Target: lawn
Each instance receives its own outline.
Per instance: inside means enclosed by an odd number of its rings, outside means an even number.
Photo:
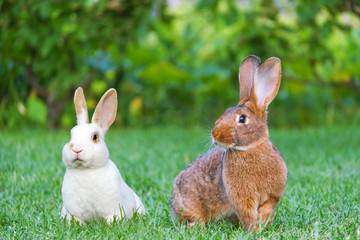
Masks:
[[[61,151],[64,143],[69,140],[69,131],[48,132],[37,130],[30,130],[19,132],[0,132],[0,238],[16,238],[43,239],[47,238],[66,239],[83,238],[114,239],[118,238],[133,239],[202,239],[267,238],[300,239],[319,238],[360,239],[360,127],[344,127],[297,130],[271,130],[271,138],[283,154],[288,166],[288,182],[284,195],[277,208],[273,224],[268,228],[258,233],[251,235],[243,231],[241,227],[226,223],[213,223],[206,226],[190,230],[173,222],[170,215],[169,204],[172,188],[172,183],[177,174],[196,157],[211,147],[209,133],[205,128],[158,127],[147,129],[110,129],[106,140],[110,153],[110,157],[117,165],[125,181],[133,188],[143,201],[148,212],[146,218],[117,222],[109,226],[102,222],[95,222],[82,226],[76,224],[68,225],[61,221],[59,215],[62,203],[61,196],[62,177],[66,171],[61,159]]]

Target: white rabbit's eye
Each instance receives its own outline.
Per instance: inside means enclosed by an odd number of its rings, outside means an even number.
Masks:
[[[96,132],[92,135],[92,139],[94,142],[98,142],[99,140],[98,133]]]
[[[239,116],[237,122],[241,124],[246,124],[248,120],[246,116],[246,115],[243,114]]]

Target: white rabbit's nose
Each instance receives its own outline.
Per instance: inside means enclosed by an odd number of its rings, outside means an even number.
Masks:
[[[74,144],[70,144],[70,149],[77,154],[83,151],[83,149],[79,147],[74,146]]]
[[[77,154],[81,152],[82,152],[82,148],[81,150],[77,150],[73,149],[71,150]]]
[[[70,143],[70,146],[69,146],[72,151],[76,153],[79,153],[83,151],[83,146],[82,146],[79,144]]]

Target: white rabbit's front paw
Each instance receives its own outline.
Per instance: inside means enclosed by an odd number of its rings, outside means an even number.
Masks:
[[[106,219],[107,224],[111,224],[114,220],[114,216],[112,215],[113,216],[108,216]]]
[[[84,221],[83,221],[75,216],[69,212],[67,210],[65,207],[63,207],[61,213],[61,218],[66,220],[67,224],[70,224],[72,220],[74,220],[80,223],[78,224],[84,224]]]

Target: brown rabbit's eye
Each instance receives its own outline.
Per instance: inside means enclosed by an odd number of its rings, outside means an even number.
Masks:
[[[92,140],[95,142],[99,141],[98,140],[98,134],[96,133],[94,133],[92,137]]]
[[[247,117],[244,115],[240,115],[238,121],[239,123],[243,123],[243,124],[247,122]]]

